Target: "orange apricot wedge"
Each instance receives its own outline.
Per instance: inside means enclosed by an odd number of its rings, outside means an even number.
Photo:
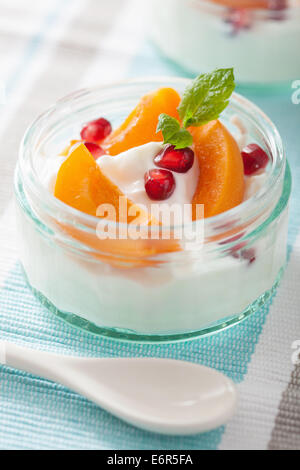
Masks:
[[[120,197],[125,197],[118,187],[111,182],[103,173],[91,154],[83,143],[79,143],[71,146],[71,151],[68,157],[62,164],[58,172],[55,186],[54,195],[59,199],[70,206],[87,214],[97,216],[97,208],[102,204],[111,204],[116,211],[116,221],[119,222]],[[127,205],[128,211],[133,203],[127,199]],[[130,224],[130,217],[128,221]]]
[[[207,217],[213,216],[228,210],[236,206],[242,202],[244,194],[244,171],[242,157],[238,146],[235,140],[231,134],[219,120],[216,120],[199,127],[192,127],[189,129],[193,136],[195,156],[198,160],[200,170],[198,183],[196,189],[192,202],[193,206],[193,221],[196,217],[196,204],[204,204],[204,216]]]
[[[156,133],[158,118],[161,113],[165,113],[177,119],[179,118],[177,108],[180,102],[180,96],[173,88],[161,88],[143,96],[138,104],[125,120],[121,126],[111,133],[100,145],[111,155],[116,155],[131,148],[153,141],[163,141],[162,132]]]
[[[71,152],[71,151],[75,145],[83,141],[77,140],[71,140],[69,144],[63,150],[60,154],[62,156],[66,156],[67,158]]]

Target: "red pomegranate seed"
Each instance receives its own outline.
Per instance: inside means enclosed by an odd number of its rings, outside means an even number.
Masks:
[[[239,243],[233,247],[229,249],[230,253],[233,255],[237,255],[239,251],[240,251],[245,247],[247,243],[244,241]],[[239,257],[238,255],[237,257]]]
[[[249,10],[245,9],[230,9],[228,15],[226,19],[226,22],[231,24],[232,28],[232,32],[233,34],[237,34],[240,30],[245,29],[247,29],[251,27],[252,19],[251,13]]]
[[[233,248],[230,251],[231,256],[238,259],[243,259],[248,260],[249,265],[250,264],[254,262],[256,258],[255,252],[254,248],[244,249],[243,249],[246,244],[246,242],[241,242],[241,243],[237,245]]]
[[[194,158],[194,153],[192,149],[188,147],[181,149],[177,149],[172,145],[167,145],[156,155],[154,159],[154,163],[158,166],[166,169],[180,173],[185,173],[193,166]]]
[[[270,18],[274,20],[281,21],[285,19],[285,17],[284,10],[288,8],[287,0],[269,0],[268,5],[269,11],[270,9],[270,15],[269,13]]]
[[[241,153],[243,159],[244,165],[244,171],[245,175],[251,175],[265,168],[269,160],[269,158],[265,151],[261,147],[254,143],[253,143],[246,146]]]
[[[268,4],[268,8],[272,10],[282,10],[286,9],[288,5],[287,4],[287,0],[269,0]]]
[[[251,248],[243,250],[241,254],[243,259],[248,260],[249,264],[253,263],[255,260],[256,259],[255,252],[254,248]]]
[[[96,143],[102,140],[106,137],[111,133],[112,129],[110,122],[103,118],[98,119],[90,122],[85,125],[82,129],[80,134],[83,141],[84,140],[90,142],[96,142]]]
[[[92,155],[93,156],[95,160],[105,153],[102,147],[99,146],[99,145],[92,142],[84,142],[84,143],[86,147]]]
[[[150,199],[155,200],[164,200],[169,198],[173,193],[175,189],[175,180],[173,175],[170,171],[162,169],[151,169],[145,173],[144,177],[145,185],[145,189]]]

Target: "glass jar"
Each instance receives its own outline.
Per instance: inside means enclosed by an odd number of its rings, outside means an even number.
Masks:
[[[149,31],[154,41],[164,54],[193,73],[206,72],[223,67],[234,67],[236,77],[239,83],[248,84],[275,84],[282,83],[299,78],[300,74],[300,66],[298,46],[300,42],[300,5],[289,1],[285,2],[287,7],[282,10],[258,9],[254,7],[260,4],[268,4],[268,0],[191,0],[150,0],[149,5],[150,26]],[[244,3],[252,8],[232,8],[232,4],[243,6]]]
[[[227,212],[204,219],[204,239],[200,249],[186,250],[184,244],[182,251],[152,255],[151,250],[140,256],[143,241],[137,241],[123,249],[121,244],[103,244],[96,235],[98,218],[82,213],[58,200],[41,182],[39,176],[46,159],[59,154],[69,141],[77,136],[83,123],[103,115],[115,126],[119,125],[146,92],[168,85],[182,93],[189,80],[173,78],[130,81],[76,92],[59,101],[35,121],[26,132],[21,147],[15,178],[18,230],[20,242],[20,257],[28,283],[37,297],[56,315],[74,325],[94,333],[120,339],[139,341],[172,341],[191,338],[221,330],[242,320],[255,311],[268,299],[280,280],[286,261],[286,240],[291,177],[285,158],[281,139],[275,127],[258,107],[235,93],[223,115],[222,121],[235,133],[232,117],[237,115],[246,129],[249,142],[256,142],[263,147],[271,158],[264,184],[251,198]]]

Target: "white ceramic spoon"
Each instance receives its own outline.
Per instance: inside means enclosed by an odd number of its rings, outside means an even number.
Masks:
[[[140,358],[86,358],[58,355],[25,348],[0,340],[0,363],[59,383],[79,393],[126,422],[147,430],[166,434],[181,435],[208,431],[225,423],[232,415],[236,407],[237,397],[235,386],[228,378],[215,370],[188,362],[168,359]]]

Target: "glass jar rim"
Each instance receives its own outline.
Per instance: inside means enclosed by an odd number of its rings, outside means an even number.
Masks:
[[[41,182],[35,170],[33,160],[33,152],[30,152],[30,145],[32,141],[38,134],[40,126],[48,120],[49,116],[62,108],[69,105],[72,101],[94,93],[124,86],[145,85],[152,84],[158,86],[168,82],[172,86],[189,84],[190,80],[185,78],[169,77],[148,77],[143,78],[124,80],[78,90],[60,99],[35,119],[26,131],[20,145],[18,167],[22,181],[27,189],[41,201],[46,209],[60,214],[59,219],[72,220],[77,219],[80,227],[89,231],[99,223],[99,218],[82,212],[64,203],[55,197]],[[233,93],[229,106],[234,106],[238,109],[245,111],[255,126],[263,129],[269,138],[269,150],[272,156],[272,167],[262,187],[252,196],[237,206],[214,216],[205,218],[206,227],[210,225],[214,227],[214,234],[218,229],[222,230],[229,218],[240,223],[241,215],[247,216],[247,220],[256,216],[258,207],[267,205],[273,202],[277,187],[285,168],[285,154],[281,138],[276,127],[260,108],[250,101],[237,93]],[[125,224],[114,222],[109,222],[115,226],[121,227]],[[174,230],[178,227],[172,226],[169,230]],[[237,226],[233,221],[231,228]],[[159,226],[156,230],[162,230]],[[29,155],[29,166],[27,161]],[[197,222],[193,220],[192,225]]]

